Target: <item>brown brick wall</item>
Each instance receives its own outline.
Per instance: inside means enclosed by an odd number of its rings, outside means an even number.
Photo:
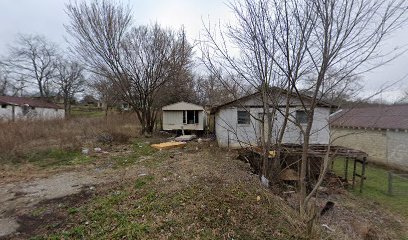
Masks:
[[[371,130],[357,129],[352,129],[332,128],[332,139],[335,139],[333,143],[334,145],[338,145],[360,150],[366,152],[369,156],[369,161],[373,161],[381,163],[386,164],[386,149],[387,145],[386,132],[384,131]]]
[[[408,170],[408,133],[403,131],[397,132],[393,130],[388,131],[384,130],[374,130],[354,129],[332,128],[331,133],[334,140],[333,144],[352,148],[364,151],[369,155],[369,161],[378,163],[405,170]]]

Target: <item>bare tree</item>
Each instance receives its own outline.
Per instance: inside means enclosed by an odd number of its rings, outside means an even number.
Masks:
[[[303,146],[300,164],[300,212],[305,215],[309,201],[316,192],[324,178],[330,159],[327,153],[318,181],[313,184],[311,191],[307,191],[307,164],[315,110],[322,99],[329,98],[333,88],[337,86],[343,88],[360,73],[368,71],[395,57],[389,53],[381,53],[379,46],[388,35],[406,21],[407,5],[405,1],[397,0],[386,1],[374,0],[302,0],[276,1],[247,0],[240,2],[232,2],[231,7],[236,17],[236,24],[218,32],[213,32],[210,26],[206,26],[202,49],[204,62],[211,72],[215,72],[220,66],[227,73],[237,74],[242,77],[238,83],[242,86],[246,83],[259,90],[265,118],[259,119],[267,128],[267,132],[262,136],[263,160],[263,168],[267,168],[267,152],[270,146],[270,132],[275,123],[269,117],[269,113],[279,113],[285,117],[285,122],[290,121],[298,127],[303,137]],[[306,125],[296,124],[289,109],[291,96],[297,96],[307,117]],[[286,99],[286,109],[278,108],[276,102],[271,101],[272,94],[269,90],[273,85],[286,89],[274,99]],[[310,96],[305,97],[300,89],[306,79],[315,78],[309,90]],[[285,123],[280,126],[280,134],[276,142],[279,147],[285,128]],[[338,95],[345,91],[337,91]]]
[[[58,91],[60,95],[62,95],[64,106],[65,113],[65,117],[69,117],[71,113],[71,104],[76,94],[84,91],[85,80],[83,72],[84,72],[84,68],[77,62],[72,61],[64,59],[60,57],[56,65],[56,75],[54,79],[54,82],[57,86]]]
[[[243,92],[240,86],[237,82],[229,80],[227,77],[222,77],[223,80],[221,82],[216,75],[210,74],[206,76],[201,76],[196,79],[197,84],[196,85],[198,97],[201,104],[205,105],[214,106],[221,105],[221,104],[235,100],[235,99],[243,96],[248,92]]]
[[[15,44],[10,47],[10,54],[6,63],[10,71],[15,77],[15,81],[22,81],[34,86],[38,89],[40,97],[44,98],[49,97],[52,91],[52,80],[55,74],[55,64],[57,53],[57,48],[55,44],[50,42],[42,36],[38,35],[19,35]]]
[[[11,72],[7,64],[0,62],[0,95],[8,95],[13,96],[20,95],[24,95],[23,92],[26,87],[20,76],[20,80],[16,80],[14,75]]]
[[[196,92],[196,87],[195,76],[190,69],[187,68],[182,70],[176,75],[172,77],[162,85],[158,91],[158,96],[161,96],[157,100],[157,106],[163,106],[174,103],[178,102],[183,101],[194,103],[198,103],[198,96]]]
[[[406,90],[402,90],[402,96],[393,103],[395,104],[403,104],[408,103],[408,89],[404,89]]]
[[[108,114],[109,108],[114,107],[119,102],[120,98],[117,91],[114,88],[112,81],[111,81],[96,74],[91,78],[93,78],[92,82],[90,85],[91,88],[95,90],[97,95],[98,95],[98,99],[101,103],[103,109],[105,113],[105,118],[106,118]]]
[[[9,79],[7,71],[4,66],[3,66],[0,61],[0,95],[7,95],[10,85],[10,79]]]
[[[182,69],[188,66],[191,58],[191,48],[186,39],[184,29],[177,34],[172,31],[162,29],[159,25],[134,27],[132,29],[130,12],[128,8],[118,5],[106,0],[100,1],[95,0],[89,4],[85,3],[67,5],[67,13],[71,20],[71,24],[67,26],[67,30],[76,41],[75,50],[90,70],[112,81],[115,89],[119,91],[120,97],[134,109],[142,126],[142,133],[150,134],[154,127],[159,107],[156,103],[157,93],[161,86],[167,81],[180,73]]]
[[[358,93],[362,90],[361,77],[359,76],[350,76],[346,77],[342,76],[340,80],[336,75],[328,74],[325,82],[321,85],[320,91],[318,95],[319,99],[332,103],[339,107],[342,107],[352,101],[357,97]],[[316,77],[312,77],[305,80],[306,87],[301,91],[308,95],[312,95],[316,82]]]
[[[167,82],[172,79],[179,77],[183,71],[183,68],[187,67],[191,59],[191,47],[186,40],[185,32],[183,30],[176,35],[171,31],[161,29],[157,24],[151,27],[144,26],[133,29],[127,37],[124,44],[124,54],[127,64],[128,75],[132,79],[129,83],[132,89],[127,89],[126,95],[126,101],[132,105],[135,109],[141,109],[138,113],[139,119],[145,128],[143,132],[151,133],[154,127],[158,111],[161,106],[157,104],[158,94],[159,89]]]
[[[330,81],[330,75],[336,75],[339,82],[346,80],[360,72],[367,71],[382,64],[384,55],[379,51],[379,47],[384,38],[406,21],[407,6],[405,1],[349,0],[320,0],[316,1],[306,1],[302,4],[297,4],[295,9],[301,9],[300,13],[305,14],[311,18],[310,25],[313,29],[306,45],[307,57],[312,64],[312,74],[316,76],[315,85],[312,92],[310,105],[305,108],[308,118],[306,127],[302,129],[304,133],[304,138],[300,177],[301,211],[305,211],[307,205],[324,178],[330,159],[326,158],[323,170],[318,181],[309,194],[306,189],[306,174],[308,151],[315,110],[320,98],[320,94],[326,82]],[[297,15],[299,27],[304,28],[303,15]]]
[[[272,86],[280,86],[285,85],[285,79],[275,73],[276,65],[274,61],[277,48],[276,43],[270,36],[274,34],[275,28],[275,21],[268,21],[273,18],[268,11],[267,3],[262,1],[256,2],[249,0],[240,2],[236,1],[230,4],[230,7],[235,14],[237,25],[227,25],[224,32],[220,27],[219,31],[214,31],[210,25],[206,26],[201,46],[203,63],[210,71],[224,86],[228,85],[226,78],[230,81],[235,82],[244,92],[249,89],[259,92],[260,97],[259,102],[262,106],[262,113],[258,114],[252,114],[249,108],[245,110],[251,114],[251,118],[256,119],[262,126],[263,131],[260,131],[260,135],[262,151],[262,164],[260,177],[264,182],[271,173],[268,172],[269,158],[269,151],[272,144],[272,129],[275,125],[275,120],[274,116],[280,101],[279,95],[283,92],[272,91]],[[240,52],[235,54],[230,49],[236,49]]]

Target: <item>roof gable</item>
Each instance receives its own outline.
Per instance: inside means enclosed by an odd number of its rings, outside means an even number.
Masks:
[[[163,107],[162,110],[165,111],[175,111],[180,110],[178,111],[185,110],[194,110],[203,111],[204,109],[203,107],[198,105],[182,101],[183,102],[180,102],[168,105]]]
[[[211,113],[216,113],[219,109],[233,105],[234,106],[254,106],[258,105],[260,106],[262,105],[262,101],[260,98],[260,92],[256,92],[240,98],[226,103],[211,109]],[[272,94],[277,94],[283,97],[286,97],[287,91],[287,90],[280,88],[276,87],[272,87],[271,90]],[[301,106],[300,99],[295,93],[291,93],[291,101],[290,105]],[[337,107],[334,105],[321,100],[318,100],[318,102],[317,106],[322,107],[330,108]],[[302,100],[308,102],[305,104],[309,103],[312,98],[309,96],[304,94],[300,94]],[[286,101],[280,101],[283,103],[281,103],[276,104],[280,106],[284,106],[286,105]]]
[[[49,108],[57,109],[62,108],[57,105],[53,103],[51,103],[41,100],[34,99],[23,97],[2,96],[1,96],[0,97],[0,104],[5,104],[18,106],[22,106],[27,105],[32,107]]]

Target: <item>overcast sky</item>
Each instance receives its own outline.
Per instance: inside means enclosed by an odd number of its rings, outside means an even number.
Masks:
[[[63,24],[68,23],[68,19],[64,11],[65,5],[70,0],[0,0],[0,55],[7,55],[7,45],[12,45],[17,33],[31,34],[40,34],[57,43],[62,47],[66,46],[64,39],[65,31]],[[157,22],[163,26],[179,29],[183,24],[190,39],[194,40],[199,38],[199,33],[202,28],[202,19],[207,22],[209,18],[212,22],[227,21],[231,18],[231,13],[229,9],[226,5],[226,0],[128,0],[133,10],[133,17],[136,24],[148,24]],[[408,74],[408,53],[406,53],[396,60],[382,67],[364,75],[364,91],[363,96],[369,95],[384,85],[388,85],[399,80]],[[408,28],[404,28],[393,35],[385,44],[387,49],[393,49],[397,47],[408,45]],[[408,78],[407,78],[390,88],[379,97],[391,101],[399,98],[403,90],[408,90]]]

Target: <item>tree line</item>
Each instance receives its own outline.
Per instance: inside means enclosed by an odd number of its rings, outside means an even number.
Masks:
[[[11,47],[10,45],[8,55],[0,60],[0,95],[22,96],[27,95],[27,89],[31,89],[39,98],[50,100],[50,98],[58,95],[63,99],[64,107],[68,115],[70,112],[70,105],[74,98],[75,94],[83,92],[85,83],[84,68],[79,62],[67,57],[56,45],[40,35],[27,35],[19,34]]]
[[[181,101],[213,106],[233,99],[236,94],[230,94],[227,88],[238,94],[238,88],[232,82],[227,87],[218,81],[216,76],[194,72],[193,48],[186,39],[186,32],[182,29],[178,32],[155,25],[134,27],[126,36],[127,40],[121,39],[117,50],[113,49],[108,41],[104,46],[112,52],[106,54],[114,54],[112,51],[118,51],[120,58],[104,59],[113,65],[117,75],[110,71],[101,57],[96,54],[102,45],[95,43],[95,52],[88,52],[93,49],[86,45],[82,46],[84,51],[74,44],[69,47],[76,49],[73,54],[72,49],[62,51],[60,47],[43,36],[23,34],[18,35],[15,42],[9,47],[7,55],[0,58],[0,95],[36,97],[48,101],[55,101],[57,97],[63,104],[67,118],[71,112],[71,105],[81,96],[94,96],[102,103],[107,113],[108,108],[115,107],[122,102],[130,104],[136,111],[150,132],[157,115],[157,110],[165,105]],[[79,59],[76,53],[88,54]],[[107,9],[98,9],[104,11]]]

